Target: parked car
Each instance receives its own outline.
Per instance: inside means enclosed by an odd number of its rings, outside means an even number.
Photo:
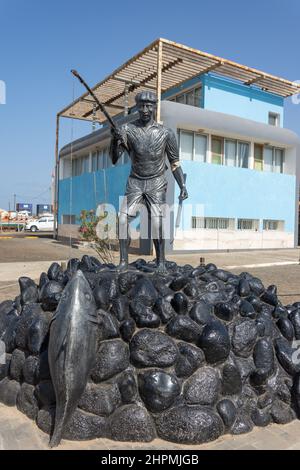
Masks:
[[[52,231],[54,228],[54,218],[53,216],[51,217],[42,217],[37,220],[32,220],[26,223],[25,230],[32,231],[30,232],[43,231]]]

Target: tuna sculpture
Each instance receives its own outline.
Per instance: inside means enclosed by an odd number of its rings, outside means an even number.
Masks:
[[[81,271],[77,271],[65,288],[50,328],[49,353],[49,366],[56,397],[56,409],[54,430],[49,445],[54,448],[60,443],[64,431],[84,391],[95,358],[97,345],[97,312],[94,297],[86,279]]]

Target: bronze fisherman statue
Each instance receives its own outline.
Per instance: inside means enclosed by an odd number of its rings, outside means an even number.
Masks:
[[[120,259],[119,270],[128,269],[128,250],[130,242],[129,229],[129,222],[136,217],[138,209],[141,205],[145,205],[151,218],[152,235],[156,253],[157,271],[165,272],[165,242],[163,230],[163,207],[166,203],[167,180],[165,176],[166,168],[165,155],[167,155],[174,177],[180,188],[180,200],[186,199],[188,195],[182,170],[180,166],[177,142],[173,131],[154,121],[157,100],[156,95],[150,91],[142,91],[136,95],[135,99],[139,117],[136,121],[126,124],[119,128],[112,127],[112,137],[110,154],[114,165],[120,157],[126,148],[129,152],[131,163],[131,171],[127,183],[124,201],[119,214],[119,229]]]

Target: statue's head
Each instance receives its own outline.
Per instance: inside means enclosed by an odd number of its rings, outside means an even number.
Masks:
[[[151,91],[142,91],[137,94],[135,98],[136,103],[139,114],[141,120],[146,123],[150,121],[152,119],[154,119],[155,112],[156,108],[157,98],[155,93]]]

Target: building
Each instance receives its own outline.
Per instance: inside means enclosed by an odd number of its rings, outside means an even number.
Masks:
[[[156,89],[158,97],[157,119],[176,132],[183,169],[187,176],[189,199],[184,202],[180,227],[175,228],[176,211],[171,217],[171,231],[166,250],[195,250],[285,248],[297,246],[298,240],[299,163],[300,139],[295,133],[284,127],[284,98],[300,92],[300,85],[278,77],[160,38],[130,60],[92,89],[119,123],[135,119],[134,95],[143,88]],[[108,155],[110,132],[103,115],[87,93],[58,113],[57,124],[62,117],[99,121],[103,124],[100,129],[65,146],[58,153],[59,143],[57,138],[56,193],[57,237],[78,237],[79,217],[81,209],[94,209],[101,203],[111,203],[118,209],[119,197],[123,195],[130,166],[127,155],[113,168]],[[169,205],[176,204],[178,191],[170,172],[167,198]],[[141,240],[138,245],[141,253],[148,253],[151,249],[150,242]]]

